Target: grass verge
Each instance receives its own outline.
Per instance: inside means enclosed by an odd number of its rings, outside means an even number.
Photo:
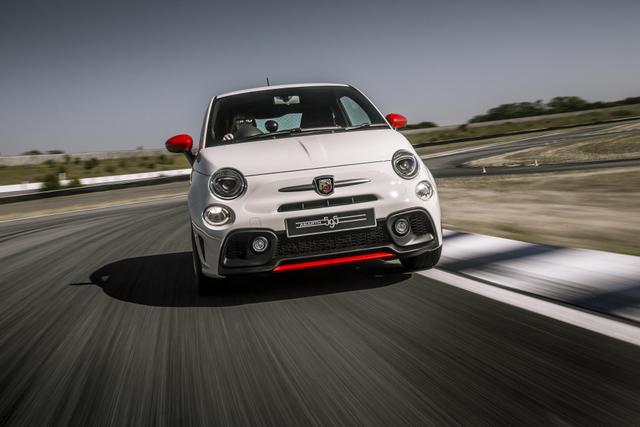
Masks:
[[[581,114],[562,117],[540,117],[540,119],[519,122],[514,120],[503,123],[488,125],[474,124],[473,126],[464,124],[455,129],[437,130],[413,133],[406,136],[412,144],[435,142],[452,139],[488,136],[508,132],[527,130],[594,122],[627,117],[640,116],[640,105],[630,105],[620,109],[601,111],[587,111]]]
[[[470,167],[509,166],[516,166],[529,165],[537,161],[541,164],[552,164],[593,161],[640,158],[640,131],[626,134],[594,136],[590,137],[586,136],[578,141],[565,141],[551,142],[542,146],[475,160],[467,163]],[[634,123],[635,128],[640,129],[640,123]]]
[[[490,235],[543,244],[594,249],[636,255],[640,255],[640,214],[640,167],[630,167],[559,173],[550,173],[530,175],[488,176],[465,178],[445,178],[437,180],[443,215],[444,228]]]

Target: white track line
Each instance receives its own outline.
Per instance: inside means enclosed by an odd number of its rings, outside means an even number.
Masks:
[[[422,276],[478,294],[497,301],[548,317],[628,343],[640,346],[640,328],[627,323],[621,322],[562,305],[557,304],[526,295],[482,283],[451,273],[435,269],[418,272]]]

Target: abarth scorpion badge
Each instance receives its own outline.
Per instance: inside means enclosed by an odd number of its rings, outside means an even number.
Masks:
[[[314,178],[314,185],[317,193],[321,195],[331,195],[334,191],[334,180],[333,176],[322,176]]]

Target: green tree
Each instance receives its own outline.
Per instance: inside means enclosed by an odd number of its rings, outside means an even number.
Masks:
[[[541,99],[534,102],[523,102],[503,104],[497,107],[490,109],[486,114],[475,116],[469,121],[471,123],[498,120],[502,120],[523,117],[527,117],[545,114],[547,110]]]
[[[590,108],[590,103],[579,97],[573,96],[562,96],[558,97],[555,97],[549,101],[547,105],[550,110],[555,113],[578,111],[584,110]]]

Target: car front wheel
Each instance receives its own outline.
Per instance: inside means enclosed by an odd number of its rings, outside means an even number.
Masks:
[[[438,262],[441,256],[442,246],[435,250],[428,252],[412,257],[401,259],[401,262],[404,267],[409,270],[421,270],[433,268]]]

